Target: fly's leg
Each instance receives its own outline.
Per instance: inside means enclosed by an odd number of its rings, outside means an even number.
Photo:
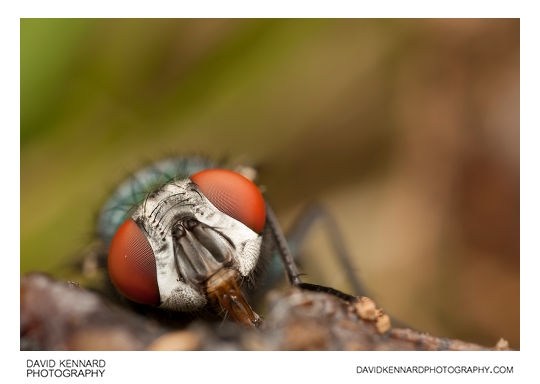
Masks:
[[[289,283],[293,286],[303,289],[314,291],[325,292],[336,296],[344,300],[351,302],[355,300],[354,296],[346,294],[333,288],[312,284],[302,282],[299,272],[291,252],[288,246],[287,241],[283,233],[275,215],[268,203],[266,203],[267,222],[269,226],[277,248],[277,250],[282,261]]]
[[[297,286],[302,289],[318,292],[322,292],[334,295],[341,299],[351,303],[356,301],[357,297],[343,292],[333,288],[314,284],[306,283],[301,283]]]
[[[287,243],[287,241],[284,235],[273,211],[266,201],[266,210],[267,220],[279,255],[283,264],[288,280],[291,285],[296,286],[302,283],[296,264]]]
[[[296,223],[293,225],[293,229],[289,232],[287,238],[289,246],[294,250],[298,250],[315,224],[320,221],[324,226],[324,229],[329,238],[331,246],[337,256],[343,270],[353,289],[354,293],[360,296],[367,296],[365,287],[354,272],[354,268],[351,259],[350,254],[347,249],[339,227],[333,216],[322,206],[318,204],[311,204],[300,216]]]

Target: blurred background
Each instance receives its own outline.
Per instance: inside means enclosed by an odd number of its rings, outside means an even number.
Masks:
[[[350,20],[209,20],[21,19],[21,274],[40,269],[60,278],[69,278],[70,270],[65,268],[92,241],[97,211],[114,186],[137,167],[173,154],[197,154],[257,166],[260,180],[286,231],[310,201],[321,202],[332,212],[343,233],[357,273],[379,306],[408,326],[440,336],[451,337],[493,346],[501,336],[519,349],[519,20]],[[347,291],[351,288],[331,251],[323,227],[317,226],[303,250],[304,279]]]

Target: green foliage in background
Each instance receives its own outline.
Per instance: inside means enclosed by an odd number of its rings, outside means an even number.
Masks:
[[[286,155],[297,156],[308,131],[316,130],[322,119],[331,121],[356,100],[343,100],[356,86],[351,81],[360,79],[379,65],[392,41],[382,38],[387,27],[385,21],[370,22],[323,20],[160,20],[22,19],[21,27],[21,273],[37,269],[57,274],[64,262],[75,255],[92,238],[94,217],[100,204],[115,183],[141,164],[171,154],[202,153],[215,157],[238,157],[252,163],[286,161]],[[357,130],[350,145],[361,143],[366,131]],[[361,97],[381,98],[381,94]]]

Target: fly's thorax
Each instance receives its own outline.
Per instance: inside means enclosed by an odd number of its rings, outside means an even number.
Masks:
[[[258,263],[261,250],[262,236],[240,222],[217,209],[201,192],[196,184],[187,179],[169,183],[149,195],[134,213],[132,218],[145,234],[155,255],[157,281],[160,295],[161,307],[181,311],[191,311],[202,308],[207,303],[206,280],[224,268],[236,271],[241,277],[248,277],[253,271]]]

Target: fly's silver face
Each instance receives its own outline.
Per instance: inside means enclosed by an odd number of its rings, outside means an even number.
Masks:
[[[233,319],[251,325],[257,324],[258,317],[247,304],[238,286],[240,280],[248,278],[257,265],[261,251],[262,237],[261,233],[265,222],[265,204],[261,194],[253,183],[239,174],[227,170],[212,169],[199,172],[188,179],[169,183],[149,195],[133,214],[118,230],[111,244],[108,261],[111,278],[116,287],[126,296],[135,301],[177,311],[194,311],[202,308],[210,301],[216,302],[230,314]]]
[[[255,267],[260,253],[261,236],[237,220],[220,211],[200,192],[198,187],[188,179],[180,183],[169,184],[149,199],[133,214],[133,220],[146,232],[155,256],[157,281],[159,286],[161,306],[165,308],[182,311],[190,311],[203,307],[206,303],[206,297],[196,288],[222,268],[229,267],[238,271],[242,277],[247,277]]]

